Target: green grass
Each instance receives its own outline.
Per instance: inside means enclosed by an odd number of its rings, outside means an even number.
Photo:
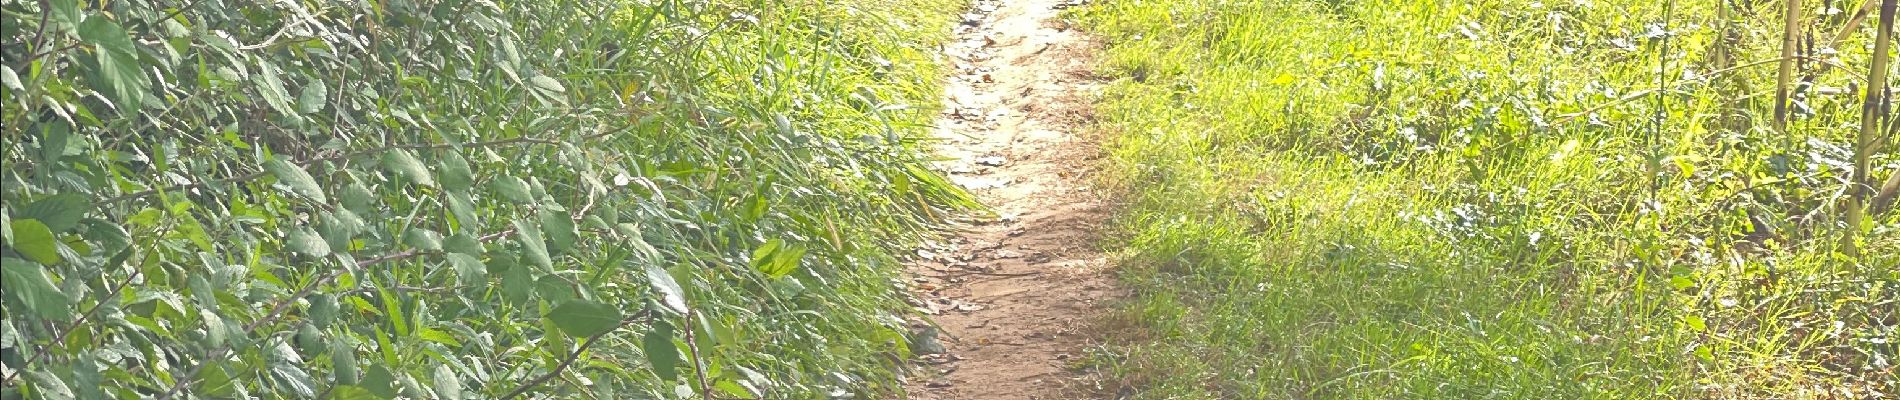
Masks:
[[[1126,281],[1137,292],[1117,318],[1132,326],[1108,363],[1145,398],[1865,398],[1898,393],[1900,278],[1900,213],[1879,215],[1863,228],[1863,258],[1838,255],[1840,193],[1859,120],[1859,95],[1811,95],[1785,136],[1769,125],[1775,64],[1779,41],[1778,12],[1770,2],[1718,16],[1715,1],[1207,1],[1106,0],[1076,15],[1109,43],[1105,68],[1116,79],[1100,106],[1103,128],[1111,132],[1111,182],[1131,203],[1117,224]],[[1838,67],[1817,79],[1819,87],[1864,87],[1873,29],[1866,26],[1839,46]],[[1900,170],[1900,160],[1890,150],[1873,158],[1877,179]],[[1824,38],[1840,28],[1839,17],[1815,23]]]

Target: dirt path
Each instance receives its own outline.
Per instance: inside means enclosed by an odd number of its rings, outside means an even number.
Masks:
[[[920,249],[910,271],[920,307],[931,313],[941,330],[919,328],[935,334],[948,352],[925,355],[908,391],[913,399],[1071,399],[1104,397],[1094,375],[1072,368],[1100,340],[1093,329],[1106,300],[1120,295],[1106,271],[1107,260],[1094,245],[1106,212],[1103,202],[1088,188],[1099,148],[1080,132],[1090,118],[1089,103],[1100,84],[1091,74],[1097,46],[1061,19],[1061,9],[1080,4],[1080,0],[978,1],[958,28],[958,40],[943,51],[957,69],[948,81],[945,113],[938,122],[939,154],[949,159],[938,165],[997,212],[993,217],[973,222],[954,239]]]

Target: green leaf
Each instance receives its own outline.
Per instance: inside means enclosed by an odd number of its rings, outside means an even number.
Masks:
[[[312,229],[306,226],[299,226],[288,233],[286,241],[287,247],[294,252],[308,256],[318,258],[325,257],[331,254],[332,250],[328,242]]]
[[[18,218],[37,219],[53,232],[65,232],[77,226],[78,223],[93,206],[85,195],[74,193],[62,193],[42,199],[23,207],[19,211]]]
[[[299,95],[297,104],[299,111],[305,114],[313,114],[321,112],[325,107],[327,103],[327,87],[323,81],[318,79],[313,79],[303,88]]]
[[[339,309],[339,304],[334,296],[326,293],[317,293],[310,296],[308,300],[310,304],[306,312],[310,318],[312,323],[316,325],[320,328],[328,328],[338,315]]]
[[[0,86],[2,86],[11,93],[19,93],[25,91],[23,84],[16,73],[11,68],[0,66]]]
[[[438,394],[437,398],[443,400],[456,400],[462,398],[462,385],[459,379],[451,368],[446,364],[437,364],[433,372],[434,391]]]
[[[673,340],[673,330],[670,325],[663,323],[656,323],[643,339],[643,349],[655,373],[663,380],[670,382],[677,380],[678,376],[677,368],[681,359],[677,346]]]
[[[438,251],[442,249],[441,236],[439,233],[432,230],[420,228],[413,228],[404,234],[404,243],[412,247],[428,251]]]
[[[394,374],[382,365],[373,364],[368,368],[367,372],[361,382],[361,386],[378,397],[385,399],[394,398],[398,393],[394,384],[395,380]]]
[[[123,113],[132,113],[139,110],[149,84],[138,57],[137,49],[126,31],[116,23],[100,15],[92,15],[78,26],[78,34],[82,40],[95,46],[94,59],[98,68],[97,76],[103,83],[104,88],[94,88],[110,95],[116,107]]]
[[[325,400],[382,400],[387,398],[378,395],[363,387],[346,384],[337,386],[331,388]]]
[[[75,395],[64,380],[48,371],[26,371],[26,376],[32,383],[33,392],[48,400],[67,400],[74,399]]]
[[[280,72],[278,68],[267,62],[259,64],[259,73],[252,75],[253,83],[258,94],[270,107],[283,114],[298,114],[293,108],[288,90],[279,76]]]
[[[545,234],[545,238],[552,244],[551,249],[556,252],[564,252],[574,246],[578,239],[578,235],[575,224],[568,216],[558,214],[544,209],[539,214],[542,229]]]
[[[661,297],[662,304],[672,310],[682,314],[688,311],[682,288],[665,269],[661,268],[656,264],[648,264],[645,272],[654,289]]]
[[[1685,324],[1692,330],[1698,332],[1703,332],[1708,330],[1707,325],[1704,319],[1699,316],[1693,315],[1689,315],[1685,316]]]
[[[564,93],[565,89],[559,81],[553,78],[546,76],[535,76],[529,80],[534,86],[547,91],[557,93]]]
[[[453,253],[458,253],[473,256],[481,256],[485,251],[485,249],[478,239],[467,234],[458,233],[450,235],[444,239],[442,246],[444,250]]]
[[[44,224],[40,221],[35,219],[16,219],[11,222],[10,227],[13,232],[14,240],[13,246],[15,251],[43,265],[58,265],[63,259],[57,249],[57,243],[53,232]]]
[[[0,277],[4,277],[6,294],[14,297],[30,311],[41,318],[50,320],[65,321],[72,317],[71,303],[65,294],[61,292],[48,275],[45,268],[20,259],[9,257],[0,257]]]
[[[531,299],[534,292],[535,281],[533,277],[525,267],[516,265],[501,272],[501,283],[504,296],[511,302],[518,304],[524,303]]]
[[[328,199],[326,194],[311,175],[301,167],[291,163],[280,157],[274,157],[265,163],[265,170],[277,177],[280,183],[289,188],[291,192],[301,195],[320,203],[328,203]]]
[[[619,326],[624,317],[619,310],[610,305],[588,300],[575,300],[563,303],[549,312],[548,317],[564,332],[570,335],[580,337],[589,337],[610,331]]]
[[[457,228],[461,231],[478,231],[483,224],[475,210],[473,203],[466,192],[454,191],[447,194],[448,209],[458,224]]]
[[[82,17],[80,8],[77,0],[52,0],[50,3],[55,22],[67,27],[76,26],[82,22]]]
[[[394,149],[387,152],[382,159],[384,167],[409,179],[419,185],[434,187],[436,184],[432,174],[413,154],[403,149]]]
[[[534,199],[526,182],[517,177],[511,176],[502,176],[494,179],[493,184],[495,190],[504,197],[519,204],[531,204],[535,203]]]
[[[483,282],[486,278],[486,267],[479,258],[471,255],[460,253],[450,253],[445,255],[451,266],[455,269],[460,283],[465,286],[476,286]]]
[[[442,184],[444,189],[452,191],[463,191],[473,186],[473,178],[471,168],[467,161],[460,153],[450,151],[445,153],[441,160],[442,166]]]
[[[546,243],[542,236],[541,228],[527,219],[514,221],[517,238],[527,251],[527,258],[536,265],[548,269],[552,269],[552,260],[549,254]]]

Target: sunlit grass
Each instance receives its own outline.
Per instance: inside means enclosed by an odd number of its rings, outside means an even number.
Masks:
[[[1773,89],[1773,64],[1748,66],[1777,52],[1773,11],[1735,12],[1735,21],[1716,20],[1714,2],[1344,1],[1120,1],[1098,3],[1078,16],[1109,42],[1107,70],[1119,79],[1102,104],[1104,127],[1113,133],[1113,182],[1133,203],[1119,223],[1128,281],[1138,292],[1122,317],[1135,326],[1117,368],[1146,398],[1860,398],[1900,390],[1894,376],[1900,216],[1881,215],[1865,240],[1868,256],[1856,260],[1836,254],[1839,192],[1858,117],[1858,96],[1813,95],[1787,137],[1771,132],[1761,91]],[[1839,45],[1842,67],[1820,77],[1819,87],[1846,87],[1864,75],[1872,29]],[[1897,170],[1892,153],[1875,156],[1876,178]],[[1718,45],[1742,59],[1719,62],[1708,55]]]

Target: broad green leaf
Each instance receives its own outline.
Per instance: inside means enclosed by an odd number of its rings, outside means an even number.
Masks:
[[[395,378],[394,374],[382,365],[376,364],[371,364],[361,382],[361,386],[379,398],[386,399],[395,398],[398,394],[395,384]]]
[[[218,398],[226,398],[233,397],[240,388],[240,384],[233,378],[223,363],[214,362],[203,368],[199,376],[199,382],[194,392],[200,393]]]
[[[95,46],[93,54],[97,69],[97,76],[104,86],[94,88],[110,95],[116,107],[123,113],[130,114],[139,110],[149,84],[139,59],[137,50],[129,35],[116,23],[101,15],[91,15],[78,25],[78,34],[82,40]]]
[[[313,177],[301,167],[291,163],[280,157],[274,157],[265,163],[265,170],[277,177],[280,183],[289,188],[291,192],[301,195],[320,203],[328,203],[328,197]]]
[[[72,364],[73,385],[75,390],[75,398],[80,399],[102,399],[106,398],[102,388],[105,379],[100,372],[100,368],[95,359],[93,350],[82,350]]]
[[[49,400],[71,400],[76,398],[70,387],[64,380],[49,372],[37,370],[26,371],[26,376],[32,383],[33,390],[43,398]]]
[[[462,155],[456,152],[451,151],[445,152],[441,160],[442,170],[442,184],[444,189],[452,191],[462,191],[472,187],[474,178],[470,166]]]
[[[524,266],[516,265],[501,272],[501,283],[504,296],[512,303],[521,304],[531,299],[534,292],[535,282],[533,277]]]
[[[513,222],[518,240],[524,247],[528,261],[547,269],[551,269],[553,265],[546,243],[542,236],[541,228],[536,223],[524,219]]]
[[[62,321],[71,319],[73,313],[70,301],[58,288],[47,274],[45,267],[12,257],[0,257],[0,276],[5,278],[5,293],[13,297],[34,314],[44,319]]]
[[[317,397],[316,385],[311,376],[298,365],[285,362],[272,362],[270,370],[272,374],[280,384],[277,388],[285,389],[296,398],[304,399]]]
[[[565,89],[559,81],[553,78],[546,76],[535,76],[529,80],[535,86],[544,90],[556,93],[564,93]]]
[[[319,258],[329,256],[333,250],[327,241],[312,229],[306,226],[300,226],[290,230],[286,242],[288,248],[293,251],[307,256]]]
[[[550,249],[557,253],[563,253],[573,247],[578,239],[578,233],[575,224],[567,215],[563,215],[544,209],[539,214],[542,229],[551,245]]]
[[[79,25],[82,21],[82,16],[80,7],[77,0],[51,0],[49,3],[53,17],[53,22],[56,22],[65,27],[74,27]]]
[[[383,400],[388,398],[380,396],[363,387],[346,384],[333,387],[329,390],[326,400]]]
[[[485,251],[485,249],[478,239],[467,234],[459,233],[449,235],[443,241],[442,247],[445,251],[473,256],[481,256]]]
[[[663,381],[672,382],[678,379],[678,366],[681,359],[677,345],[673,341],[673,328],[665,323],[655,323],[652,330],[644,336],[642,349],[646,353],[648,360],[654,371]]]
[[[486,280],[486,267],[479,258],[471,255],[460,253],[450,253],[445,255],[451,265],[457,273],[458,279],[461,284],[465,286],[477,286]]]
[[[682,288],[667,271],[656,264],[648,264],[645,272],[654,289],[661,297],[662,304],[676,312],[684,314],[688,311]]]
[[[64,260],[57,249],[56,239],[52,231],[40,221],[35,219],[15,219],[9,224],[14,236],[14,250],[36,262],[46,265],[56,265]]]
[[[403,149],[393,149],[385,153],[382,159],[384,167],[409,179],[416,184],[433,187],[436,183],[430,171],[411,153]]]
[[[366,215],[370,214],[371,208],[377,198],[369,189],[365,187],[359,182],[354,182],[344,187],[341,197],[342,205],[347,209],[361,215]]]
[[[354,347],[349,345],[339,344],[330,348],[333,381],[343,385],[352,385],[358,382],[358,368]]]
[[[346,208],[342,208],[323,214],[320,218],[320,224],[315,228],[330,245],[332,249],[349,249],[351,241],[364,227],[364,221],[353,212]]]
[[[535,283],[535,290],[542,300],[552,303],[560,303],[577,298],[574,282],[554,274],[546,274],[537,279]]]
[[[319,293],[311,295],[308,299],[309,305],[307,310],[307,314],[310,318],[312,323],[316,325],[320,328],[328,328],[333,321],[337,318],[339,310],[339,305],[334,295],[325,293]]]
[[[437,395],[437,398],[443,400],[457,400],[462,398],[462,385],[459,379],[454,372],[447,364],[437,364],[433,372],[433,388]]]
[[[564,332],[575,337],[589,337],[610,331],[619,326],[624,317],[619,310],[610,305],[588,300],[574,300],[563,303],[552,310],[546,315]]]
[[[501,176],[493,180],[492,184],[495,190],[504,197],[519,204],[533,204],[535,201],[526,182],[517,177],[511,176]]]
[[[62,193],[39,200],[19,209],[18,217],[37,220],[45,225],[52,233],[65,232],[77,226],[79,222],[93,206],[85,195],[74,193]]]
[[[280,72],[278,68],[266,62],[259,65],[258,72],[251,76],[257,93],[268,105],[280,113],[294,116],[297,112],[292,105],[289,92],[279,75]]]
[[[404,243],[412,247],[428,251],[437,251],[442,250],[441,236],[439,233],[432,230],[420,228],[412,228],[404,234]]]
[[[451,191],[447,196],[449,211],[459,225],[457,227],[460,232],[479,231],[484,225],[475,210],[475,206],[469,197],[468,193],[460,191]]]
[[[299,111],[305,114],[314,114],[323,111],[328,101],[327,87],[323,81],[319,79],[312,79],[309,83],[305,85],[299,95],[297,104]]]

